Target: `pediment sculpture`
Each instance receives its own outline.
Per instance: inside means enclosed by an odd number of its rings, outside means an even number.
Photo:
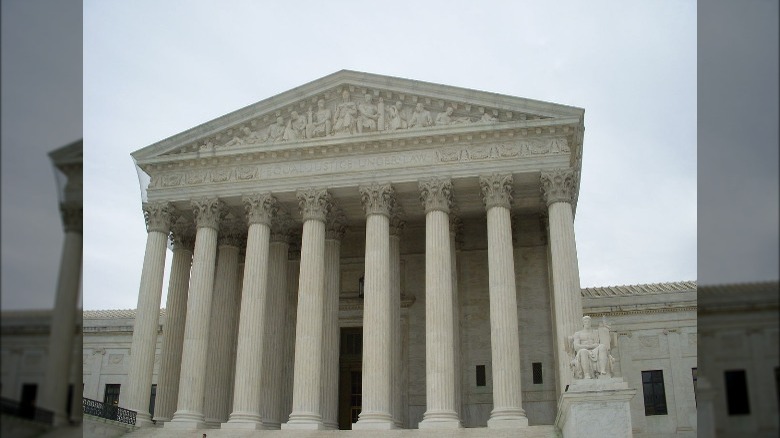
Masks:
[[[329,137],[349,136],[366,132],[383,132],[412,129],[421,129],[435,126],[498,123],[499,119],[483,108],[479,108],[479,116],[471,115],[456,115],[452,105],[447,105],[442,112],[432,114],[421,101],[411,105],[398,101],[387,104],[381,96],[375,103],[373,95],[367,93],[357,102],[352,99],[349,91],[343,90],[341,94],[342,100],[329,106],[324,99],[318,99],[316,108],[310,106],[305,114],[293,110],[287,118],[277,113],[273,123],[263,128],[253,129],[246,125],[230,130],[230,134],[204,140],[197,146],[200,151],[227,149],[244,145],[277,143]]]
[[[583,316],[583,328],[567,338],[567,351],[572,359],[570,365],[575,379],[590,379],[613,378],[615,358],[610,354],[613,343],[613,337],[605,320],[595,329],[591,327],[591,316]]]

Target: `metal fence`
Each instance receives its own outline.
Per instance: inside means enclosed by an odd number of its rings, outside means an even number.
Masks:
[[[5,398],[0,398],[0,412],[10,415],[49,425],[53,425],[53,412],[30,404],[24,404],[17,401]]]
[[[86,398],[83,398],[83,410],[84,414],[91,415],[132,425],[136,425],[136,411],[126,409],[116,406],[107,404],[94,400]]]

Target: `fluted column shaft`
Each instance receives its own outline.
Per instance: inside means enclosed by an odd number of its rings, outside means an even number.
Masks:
[[[66,412],[69,375],[69,367],[77,318],[78,296],[81,270],[83,237],[80,229],[66,229],[62,253],[56,294],[48,347],[48,361],[46,367],[40,402],[41,406],[54,412],[54,425],[67,423],[67,416]]]
[[[204,413],[206,422],[213,426],[227,421],[230,407],[230,400],[232,393],[232,373],[230,367],[233,346],[236,333],[238,302],[238,292],[237,285],[238,277],[239,241],[238,236],[232,235],[219,237],[216,271],[212,302],[208,349],[208,354],[206,378],[206,392],[209,396],[204,399]]]
[[[576,193],[577,173],[570,169],[560,169],[542,173],[541,180],[544,196],[548,206],[549,240],[552,273],[553,307],[555,326],[555,355],[557,362],[557,377],[559,394],[565,391],[565,387],[573,381],[569,365],[570,359],[566,351],[567,338],[580,329],[582,314],[582,302],[574,228],[574,217],[571,203]]]
[[[243,198],[249,224],[246,255],[244,270],[238,338],[233,406],[228,423],[222,425],[223,428],[240,428],[259,429],[263,428],[260,405],[262,388],[260,384],[263,373],[263,358],[264,328],[268,295],[268,279],[270,232],[271,220],[277,208],[275,199],[269,193]]]
[[[148,233],[138,298],[137,310],[134,325],[128,371],[126,390],[120,398],[120,406],[137,412],[136,421],[137,426],[151,426],[151,415],[149,411],[149,403],[156,345],[159,323],[160,309],[168,234],[174,209],[167,203],[145,204],[144,212],[147,223]]]
[[[389,245],[390,251],[390,276],[391,318],[391,349],[392,356],[391,360],[392,374],[392,417],[397,428],[403,427],[402,379],[401,338],[401,317],[400,306],[401,300],[400,277],[400,234],[405,222],[394,216],[391,220]]]
[[[517,305],[517,296],[514,267],[510,210],[512,183],[512,175],[493,175],[480,178],[481,191],[487,212],[489,278],[491,341],[494,407],[487,425],[491,428],[513,428],[528,426],[528,421],[522,408],[521,391],[521,375]]]
[[[193,209],[195,213],[197,230],[191,275],[182,356],[182,369],[181,367],[177,409],[171,422],[165,423],[165,427],[174,428],[201,428],[205,426],[204,408],[205,386],[205,378],[207,363],[210,317],[215,271],[215,265],[218,230],[221,217],[224,213],[224,205],[217,199],[193,201]]]
[[[390,271],[389,224],[389,213],[393,203],[393,192],[390,184],[373,184],[360,187],[361,196],[366,215],[365,273],[364,294],[362,386],[362,409],[357,423],[353,425],[353,429],[391,429],[395,427],[391,413],[392,405],[392,369]]]
[[[266,319],[263,351],[267,353],[263,355],[263,373],[261,377],[261,410],[262,421],[265,428],[272,429],[279,429],[282,419],[283,364],[286,335],[285,324],[288,310],[287,299],[287,286],[288,246],[286,233],[272,233],[269,255],[268,302],[266,308]]]
[[[325,254],[325,288],[323,330],[322,370],[321,401],[321,409],[324,427],[328,429],[338,430],[339,354],[340,337],[338,316],[339,312],[340,270],[340,243],[344,230],[340,221],[334,222],[329,219],[326,225]]]
[[[426,397],[427,405],[423,420],[419,425],[420,429],[447,428],[457,428],[461,427],[455,404],[455,386],[452,283],[449,225],[449,213],[451,201],[451,184],[449,180],[433,179],[420,183],[421,197],[426,210],[426,277],[425,281],[426,309]]]
[[[320,394],[321,377],[322,339],[324,300],[324,261],[325,219],[330,207],[329,195],[326,190],[311,189],[297,192],[303,218],[301,261],[299,279],[299,291],[297,313],[293,387],[293,401],[292,412],[288,422],[282,425],[282,429],[323,429]]]
[[[453,358],[455,378],[455,405],[458,416],[462,415],[462,377],[461,354],[460,342],[461,338],[460,330],[461,326],[460,321],[460,305],[459,301],[457,259],[456,227],[461,223],[455,220],[454,222],[451,214],[450,223],[450,251],[452,282],[452,294],[453,304],[452,308],[453,316]]]
[[[187,307],[187,299],[191,266],[193,253],[191,245],[195,242],[177,242],[176,232],[174,230],[173,252],[166,305],[166,320],[163,332],[160,363],[154,418],[158,422],[166,422],[171,420],[176,409],[176,404],[178,393],[185,322]]]

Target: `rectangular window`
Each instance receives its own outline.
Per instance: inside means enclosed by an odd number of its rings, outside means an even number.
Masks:
[[[106,384],[105,389],[104,400],[104,404],[111,406],[117,406],[118,404],[120,392],[120,384]]]
[[[695,405],[697,405],[696,395],[697,381],[697,368],[695,367],[693,368],[692,369],[692,378],[694,391]]]
[[[745,370],[729,370],[724,373],[726,389],[727,407],[728,415],[749,415],[750,411],[747,388],[746,374]]]
[[[533,383],[534,384],[542,384],[543,382],[542,369],[542,363],[540,362],[534,362],[536,363],[532,363]]]
[[[486,378],[485,365],[477,365],[476,368],[476,386],[486,386]]]
[[[34,418],[37,393],[37,384],[25,383],[22,386],[22,390],[19,408],[19,415],[25,418]]]
[[[644,398],[645,412],[645,416],[658,415],[667,415],[667,409],[663,376],[663,370],[652,370],[650,371],[642,371],[642,381]]]

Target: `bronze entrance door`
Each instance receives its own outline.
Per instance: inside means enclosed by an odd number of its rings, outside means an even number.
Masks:
[[[340,343],[339,376],[339,391],[338,422],[340,430],[351,430],[353,423],[357,422],[362,404],[362,327],[351,328],[341,328]]]

